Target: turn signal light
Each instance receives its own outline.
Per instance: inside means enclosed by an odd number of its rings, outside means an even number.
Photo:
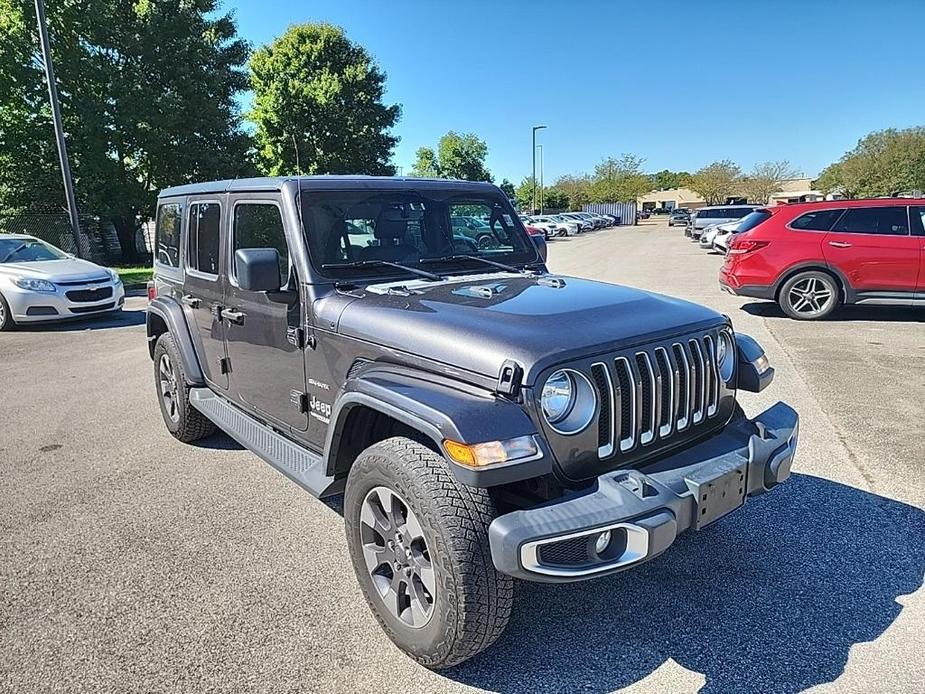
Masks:
[[[751,253],[769,245],[769,241],[762,241],[743,239],[735,239],[730,246],[728,253],[731,255],[743,255]]]
[[[154,300],[158,297],[156,285],[153,281],[149,281],[146,286],[147,291],[147,295],[149,302]]]
[[[524,436],[502,441],[494,441],[476,444],[466,444],[447,439],[443,441],[444,449],[451,460],[461,465],[474,468],[537,457],[539,452],[536,442],[532,436]]]

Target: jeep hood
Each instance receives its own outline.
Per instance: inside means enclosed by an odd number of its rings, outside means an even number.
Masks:
[[[724,316],[704,306],[629,287],[569,277],[500,273],[471,277],[452,277],[442,282],[417,281],[368,287],[342,309],[336,326],[339,333],[386,347],[414,354],[486,376],[497,376],[504,361],[513,359],[524,368],[524,385],[532,384],[538,373],[549,366],[598,352],[605,352],[724,322]]]

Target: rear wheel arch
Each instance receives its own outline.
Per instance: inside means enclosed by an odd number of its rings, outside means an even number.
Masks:
[[[840,301],[843,303],[850,303],[853,299],[853,291],[846,279],[840,272],[829,266],[823,263],[810,263],[789,269],[782,274],[775,284],[774,297],[775,301],[779,301],[782,288],[788,281],[797,275],[806,272],[819,272],[827,274],[832,278],[839,290],[840,294]]]

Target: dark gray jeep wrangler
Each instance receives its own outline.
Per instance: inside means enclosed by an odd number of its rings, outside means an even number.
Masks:
[[[681,531],[702,528],[787,479],[797,443],[798,415],[781,402],[750,421],[736,403],[737,390],[761,391],[774,375],[756,341],[734,333],[728,318],[702,306],[630,288],[551,274],[545,269],[545,241],[528,236],[505,195],[491,184],[436,180],[359,177],[306,177],[223,181],[163,190],[157,208],[156,258],[147,332],[160,405],[168,430],[181,441],[194,441],[220,428],[318,498],[342,493],[350,556],[365,597],[386,632],[400,648],[429,668],[449,667],[479,653],[499,636],[509,619],[514,578],[550,582],[576,581],[632,568],[666,551]],[[451,219],[475,219],[492,237],[478,241],[455,232]]]

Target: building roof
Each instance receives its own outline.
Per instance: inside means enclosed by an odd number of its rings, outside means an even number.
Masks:
[[[433,179],[410,177],[393,177],[342,175],[265,177],[213,181],[182,185],[163,189],[160,193],[161,197],[214,193],[276,191],[280,190],[288,183],[296,185],[302,190],[347,190],[368,189],[407,190],[411,188],[422,190],[435,189],[446,189],[447,185],[457,188],[462,192],[484,190],[488,188],[495,188],[494,184],[450,179]]]

